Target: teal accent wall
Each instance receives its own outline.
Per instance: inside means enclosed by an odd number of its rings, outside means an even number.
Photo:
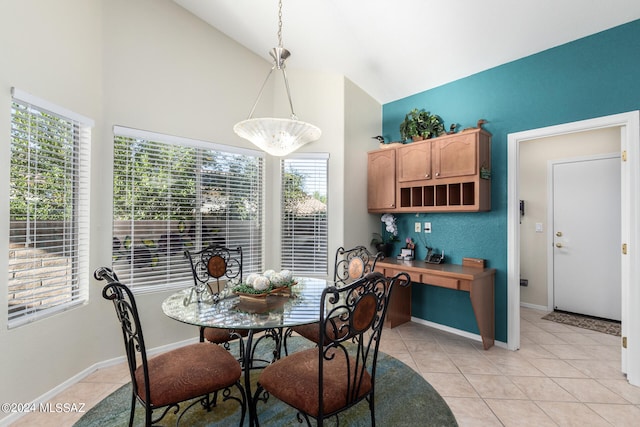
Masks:
[[[396,215],[401,247],[406,237],[413,237],[417,242],[417,258],[424,258],[425,251],[413,230],[415,221],[432,223],[433,232],[427,236],[429,246],[445,251],[448,262],[459,263],[463,257],[487,258],[488,266],[497,269],[495,290],[496,340],[507,342],[507,135],[516,132],[636,110],[640,109],[640,19],[632,22],[453,82],[383,105],[383,135],[387,141],[399,140],[399,125],[405,114],[413,108],[423,108],[442,117],[448,130],[450,123],[458,123],[461,129],[475,126],[478,119],[488,119],[485,129],[492,134],[492,208],[490,212],[476,213],[408,214]],[[463,292],[428,286],[413,286],[412,316],[478,334],[468,295]]]

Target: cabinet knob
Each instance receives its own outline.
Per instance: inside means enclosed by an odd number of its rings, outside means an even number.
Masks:
[[[430,174],[426,174],[425,176],[426,178],[430,178]]]
[[[440,175],[439,172],[436,172],[435,176],[439,176]]]
[[[556,243],[555,245],[557,248],[561,248],[564,246],[560,243]]]

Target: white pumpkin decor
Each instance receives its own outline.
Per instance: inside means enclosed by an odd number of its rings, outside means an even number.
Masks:
[[[292,280],[293,276],[292,272],[289,270],[281,270],[279,274],[281,277],[283,282],[289,282]]]
[[[274,290],[281,292],[283,287],[289,287],[296,284],[293,274],[290,270],[281,270],[279,273],[272,269],[268,269],[263,273],[251,273],[247,275],[243,283],[238,284],[233,288],[234,293],[240,293],[241,296],[244,295],[258,294],[262,296]]]
[[[253,283],[253,287],[255,290],[262,291],[267,290],[271,284],[269,279],[265,276],[260,276],[256,277]]]
[[[271,283],[275,286],[277,286],[283,283],[283,279],[280,273],[275,273],[270,277]]]
[[[253,286],[254,282],[255,282],[256,278],[260,277],[260,275],[256,273],[252,273],[247,276],[245,283],[250,286]]]

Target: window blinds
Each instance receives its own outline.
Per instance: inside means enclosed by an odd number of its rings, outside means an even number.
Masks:
[[[319,276],[324,278],[327,274],[328,264],[327,258],[328,248],[327,195],[328,175],[328,155],[300,155],[296,157],[281,159],[282,200],[281,216],[282,268],[291,270],[297,275]]]
[[[88,280],[89,228],[89,191],[90,131],[93,121],[14,88],[11,116],[10,209],[10,233],[8,299],[8,323],[11,328],[68,308],[86,300]]]
[[[263,226],[263,155],[249,150],[235,150],[231,147],[213,146],[202,142],[116,127],[114,143],[114,191],[113,266],[120,279],[140,292],[185,286],[193,282],[188,260],[184,257],[184,249],[196,251],[210,244],[217,243],[232,247],[242,246],[244,258],[243,274],[262,270]]]

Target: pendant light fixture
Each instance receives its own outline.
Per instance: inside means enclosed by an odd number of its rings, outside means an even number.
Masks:
[[[282,0],[278,1],[278,47],[271,49],[270,54],[274,62],[263,84],[247,119],[237,123],[233,128],[235,133],[251,142],[262,150],[274,156],[284,156],[296,150],[307,143],[319,139],[321,135],[321,131],[317,126],[298,120],[294,110],[285,68],[285,60],[292,54],[282,46]],[[253,118],[253,114],[269,79],[276,69],[281,71],[283,76],[291,112],[290,118]]]

